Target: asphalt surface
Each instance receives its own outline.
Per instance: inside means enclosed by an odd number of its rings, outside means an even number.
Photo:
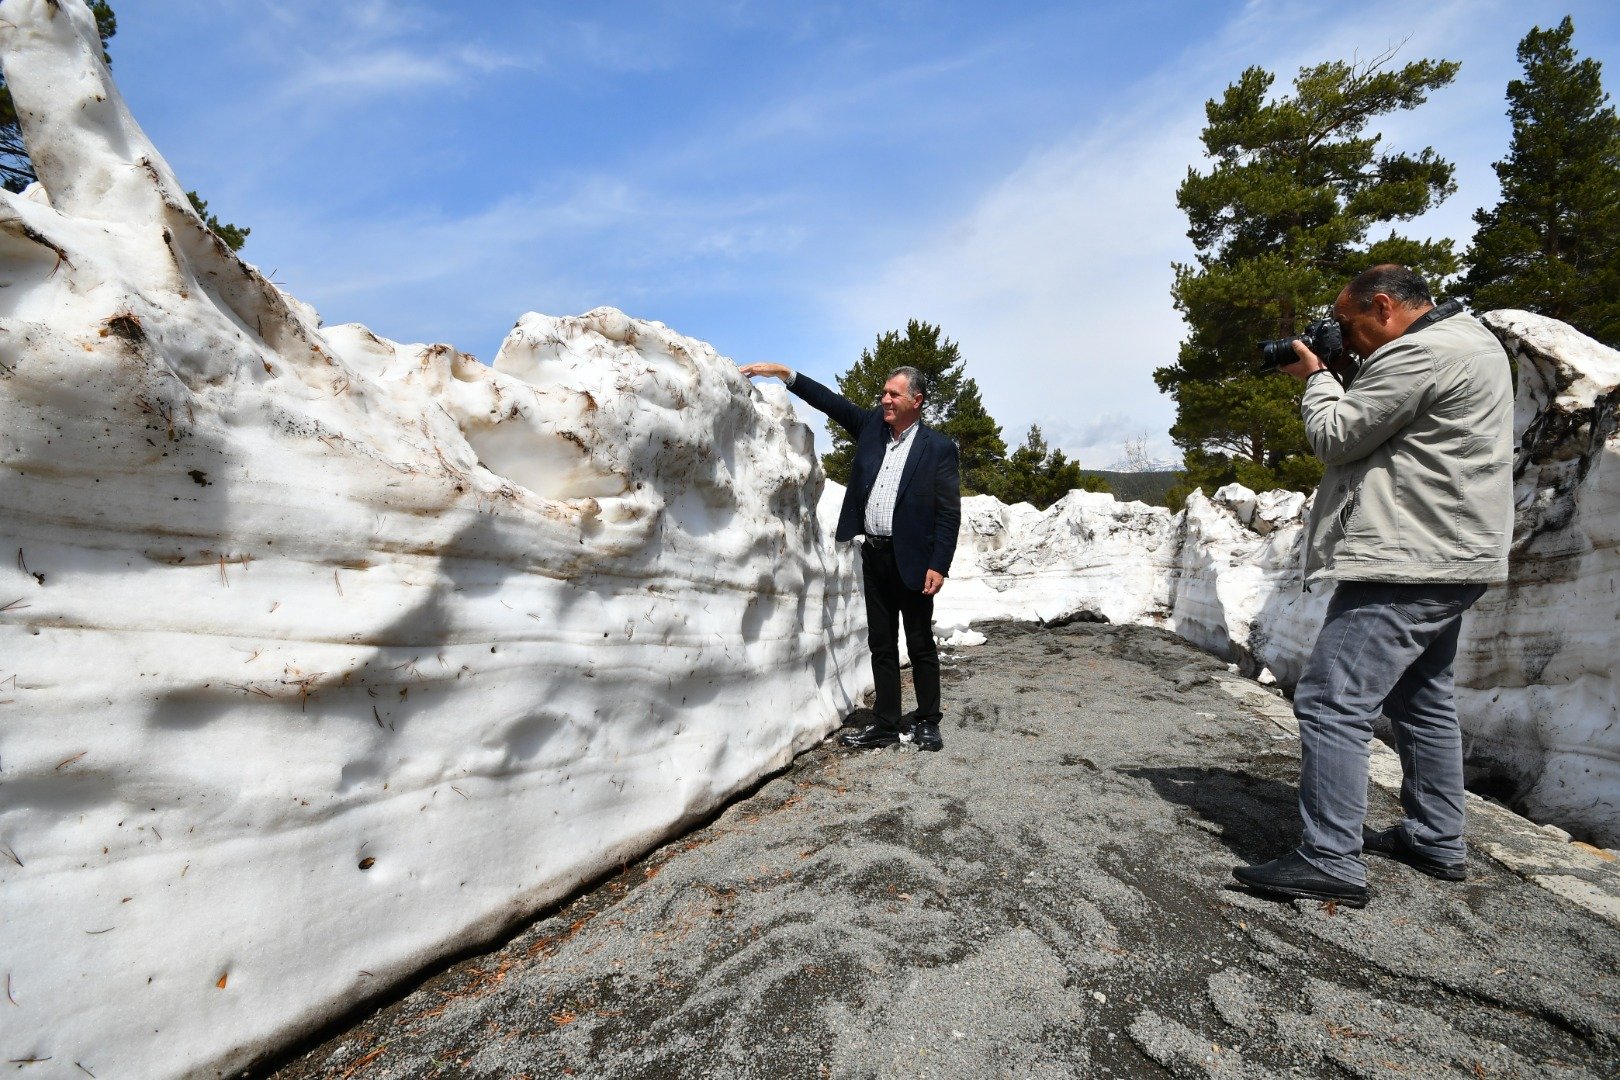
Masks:
[[[1620,1077],[1620,926],[1528,881],[1475,846],[1468,883],[1437,882],[1399,864],[1374,859],[1366,909],[1264,899],[1233,887],[1230,867],[1280,855],[1296,843],[1297,740],[1220,686],[1227,668],[1166,632],[1081,623],[1054,630],[999,623],[946,669],[945,750],[845,751],[829,740],[712,820],[519,931],[502,946],[441,971],[270,1073],[279,1080],[485,1077],[1067,1077],[1071,1076]],[[1374,790],[1370,823],[1382,826],[1399,816],[1393,796]]]

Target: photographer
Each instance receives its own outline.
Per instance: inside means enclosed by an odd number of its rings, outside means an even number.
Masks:
[[[1509,359],[1494,335],[1453,301],[1436,308],[1421,277],[1404,267],[1380,264],[1356,276],[1339,295],[1332,311],[1346,349],[1364,360],[1348,390],[1303,341],[1292,341],[1294,360],[1279,369],[1305,383],[1302,411],[1308,441],[1326,467],[1306,526],[1304,580],[1336,582],[1322,627],[1293,701],[1301,738],[1300,809],[1304,832],[1298,850],[1269,863],[1234,868],[1234,877],[1259,892],[1364,905],[1368,896],[1363,850],[1394,859],[1436,878],[1460,882],[1466,877],[1462,746],[1453,697],[1453,666],[1463,614],[1493,582],[1505,581],[1512,528],[1512,389]],[[1366,831],[1368,759],[1374,723],[1381,712],[1390,718],[1403,770],[1401,822],[1382,832]]]

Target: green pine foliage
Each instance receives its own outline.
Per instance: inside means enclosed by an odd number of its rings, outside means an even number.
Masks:
[[[986,410],[975,380],[971,378],[963,378],[951,417],[943,430],[958,445],[961,485],[964,495],[992,493],[998,485],[1000,476],[1005,467],[1007,451],[1000,426]]]
[[[1032,424],[1023,444],[1008,457],[994,490],[989,492],[1008,504],[1027,502],[1039,509],[1044,510],[1073,490],[1109,492],[1110,487],[1106,479],[1094,474],[1083,473],[1078,461],[1069,461],[1063,451],[1049,447],[1038,425]]]
[[[1300,389],[1294,379],[1261,371],[1257,341],[1296,334],[1310,320],[1324,315],[1348,278],[1376,262],[1401,262],[1434,281],[1455,272],[1451,241],[1419,241],[1396,234],[1370,239],[1374,226],[1418,216],[1453,193],[1452,166],[1428,148],[1416,153],[1389,151],[1369,125],[1381,115],[1415,108],[1455,77],[1457,63],[1424,59],[1390,70],[1391,53],[1360,64],[1333,62],[1299,70],[1291,94],[1272,95],[1273,74],[1252,66],[1217,100],[1207,101],[1203,141],[1212,165],[1204,174],[1191,167],[1177,194],[1197,253],[1193,264],[1176,264],[1172,296],[1189,329],[1175,363],[1153,373],[1160,390],[1175,397],[1178,412],[1170,435],[1184,451],[1186,478],[1171,492],[1170,505],[1178,508],[1190,491],[1237,481],[1257,490],[1280,487],[1308,491],[1320,478],[1321,466],[1309,453],[1298,408]]]
[[[27,151],[13,98],[0,71],[0,186],[14,193],[20,192],[37,178]],[[252,229],[220,221],[217,217],[206,212],[206,203],[193,191],[187,193],[192,205],[208,227],[234,251],[240,251]],[[117,33],[117,18],[110,4],[104,0],[91,0],[90,7],[96,21],[103,50],[103,60],[110,68],[113,58],[107,48],[108,42]]]
[[[209,213],[207,209],[208,203],[200,197],[196,191],[187,191],[187,197],[196,212],[210,230],[217,236],[233,251],[240,251],[251,232],[251,228],[237,226],[233,224],[221,222],[215,215]]]
[[[1511,81],[1506,89],[1513,135],[1507,157],[1494,165],[1502,190],[1497,207],[1475,211],[1476,232],[1457,291],[1477,310],[1521,308],[1564,321],[1605,343],[1620,348],[1620,120],[1602,87],[1599,61],[1579,58],[1572,46],[1573,21],[1567,16],[1555,29],[1533,28],[1517,47],[1525,78]]]

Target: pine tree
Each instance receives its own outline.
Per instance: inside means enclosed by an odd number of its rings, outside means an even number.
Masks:
[[[1074,489],[1097,492],[1107,492],[1111,490],[1106,480],[1098,476],[1084,475],[1078,461],[1069,461],[1063,451],[1050,449],[1038,424],[1032,424],[1023,444],[1008,457],[995,490],[990,492],[1006,503],[1028,502],[1042,511]]]
[[[205,225],[233,251],[239,251],[245,243],[251,232],[251,228],[237,226],[233,224],[221,222],[215,215],[209,213],[207,209],[208,203],[200,197],[196,191],[187,191],[187,197],[196,212],[202,219]]]
[[[1506,89],[1513,132],[1508,156],[1494,165],[1502,190],[1497,207],[1475,211],[1476,231],[1458,291],[1475,309],[1522,308],[1565,321],[1599,340],[1620,348],[1620,121],[1601,84],[1601,64],[1593,59],[1578,60],[1572,45],[1573,21],[1567,16],[1555,29],[1533,28],[1519,44],[1517,53],[1526,77],[1511,81]]]
[[[985,409],[975,379],[964,378],[950,419],[942,429],[958,446],[962,494],[967,495],[993,493],[1006,466],[1007,451],[1001,427]]]
[[[14,102],[2,72],[0,72],[0,186],[14,193],[20,192],[37,178],[26,148]],[[240,251],[252,229],[222,222],[206,211],[207,204],[194,190],[186,194],[194,208],[207,226],[234,251]],[[105,0],[91,0],[89,6],[95,18],[103,50],[103,60],[110,68],[113,58],[107,48],[108,42],[117,33],[117,19],[110,3]]]
[[[1186,478],[1169,496],[1177,507],[1189,491],[1238,480],[1257,490],[1279,487],[1307,490],[1319,480],[1322,466],[1310,455],[1298,411],[1299,385],[1287,377],[1261,371],[1256,341],[1295,334],[1311,319],[1325,314],[1346,280],[1377,262],[1401,262],[1434,281],[1455,271],[1450,241],[1418,241],[1391,234],[1369,243],[1373,225],[1414,218],[1453,192],[1452,166],[1427,148],[1415,154],[1380,151],[1381,136],[1366,131],[1373,118],[1416,107],[1455,77],[1456,62],[1422,60],[1386,71],[1392,52],[1363,64],[1327,63],[1299,71],[1290,95],[1270,98],[1274,75],[1256,66],[1245,71],[1220,99],[1207,101],[1203,144],[1214,165],[1207,174],[1192,168],[1177,193],[1197,252],[1195,264],[1174,266],[1173,300],[1189,327],[1175,363],[1154,371],[1156,384],[1177,399],[1177,417],[1170,434],[1185,453]]]

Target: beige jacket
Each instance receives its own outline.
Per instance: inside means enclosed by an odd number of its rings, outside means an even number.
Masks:
[[[1329,579],[1398,582],[1497,582],[1505,580],[1513,522],[1512,467],[1513,392],[1509,359],[1496,337],[1472,316],[1460,313],[1410,332],[1372,353],[1347,391],[1329,375],[1309,379],[1301,406],[1308,442],[1327,468],[1314,500],[1306,531],[1305,580]]]

